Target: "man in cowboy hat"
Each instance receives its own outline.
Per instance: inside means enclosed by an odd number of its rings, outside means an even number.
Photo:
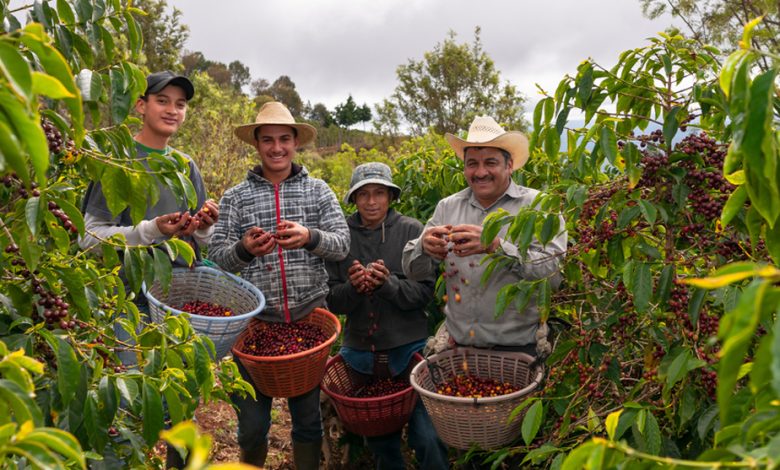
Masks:
[[[506,228],[486,246],[481,243],[482,223],[487,215],[500,209],[513,213],[532,205],[539,191],[517,185],[511,178],[513,172],[522,167],[529,157],[528,140],[522,133],[514,131],[506,132],[491,117],[475,117],[465,140],[448,133],[446,138],[458,157],[464,161],[464,174],[469,187],[440,201],[420,237],[407,243],[403,255],[403,271],[409,279],[421,279],[433,272],[438,264],[446,258],[448,300],[444,309],[446,328],[456,344],[480,347],[494,347],[525,352],[534,355],[539,321],[538,307],[532,300],[523,311],[517,311],[514,305],[509,305],[502,316],[494,318],[494,306],[501,287],[523,280],[533,280],[556,277],[566,248],[567,236],[564,230],[544,247],[537,240],[532,243],[527,253],[520,253],[516,245],[502,238]],[[485,254],[497,251],[515,259],[516,263],[509,269],[494,271],[485,284],[480,281],[487,266],[480,263]]]
[[[241,273],[243,278],[259,287],[266,297],[266,307],[261,314],[266,321],[291,322],[301,319],[315,308],[324,306],[328,290],[325,261],[339,261],[347,256],[349,249],[349,230],[335,194],[324,181],[309,176],[307,169],[293,162],[297,148],[313,142],[317,131],[308,124],[297,123],[284,105],[278,102],[269,102],[262,106],[254,123],[235,128],[235,135],[255,148],[262,163],[249,171],[245,181],[226,191],[220,202],[222,212],[209,247],[209,258],[228,271]],[[291,414],[294,461],[297,469],[317,469],[319,464],[322,433],[319,392],[317,387],[303,395],[287,399]],[[241,461],[263,466],[267,452],[267,437],[271,422],[271,397],[265,396],[256,389],[257,400],[247,397],[232,397],[238,408],[238,441],[241,448]],[[238,366],[244,378],[251,383],[251,379],[240,362]]]
[[[360,165],[354,169],[349,190],[344,199],[345,204],[355,204],[358,210],[347,219],[351,238],[349,256],[342,261],[326,263],[331,288],[327,304],[336,311],[347,316],[341,355],[349,366],[369,380],[373,377],[393,377],[409,372],[407,368],[413,355],[424,347],[428,334],[428,321],[425,307],[432,300],[435,280],[433,273],[417,281],[408,280],[402,273],[401,255],[406,242],[419,236],[422,231],[422,223],[393,210],[389,205],[400,196],[400,188],[392,182],[391,169],[383,163],[373,162]],[[447,449],[440,441],[422,403],[419,399],[409,422],[409,444],[414,449],[420,468],[427,470],[444,470],[448,468]],[[367,438],[367,443],[375,458],[377,470],[405,469],[401,449],[401,431],[389,435]]]

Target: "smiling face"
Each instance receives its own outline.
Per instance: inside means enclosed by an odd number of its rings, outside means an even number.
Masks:
[[[484,207],[488,207],[498,200],[508,187],[511,179],[512,167],[512,160],[506,158],[499,149],[491,147],[473,147],[465,149],[464,158],[464,175],[478,202]]]
[[[137,100],[136,105],[137,112],[143,116],[143,128],[139,134],[147,138],[149,145],[154,148],[162,148],[167,145],[167,141],[179,128],[186,118],[187,103],[184,90],[178,86],[168,85],[159,92]]]
[[[298,146],[298,140],[292,127],[283,125],[262,125],[257,131],[256,149],[261,158],[263,170],[263,175],[270,181],[276,183],[280,182],[286,178],[290,174],[292,166],[292,161],[296,154],[296,150]]]
[[[390,190],[387,186],[371,183],[359,188],[352,196],[354,202],[360,215],[363,225],[369,228],[375,228],[384,220],[387,214],[392,197]]]

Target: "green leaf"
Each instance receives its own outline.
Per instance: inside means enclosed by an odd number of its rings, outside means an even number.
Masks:
[[[43,427],[35,429],[28,434],[26,438],[37,440],[66,458],[70,461],[78,463],[82,468],[86,466],[85,460],[80,443],[73,435],[65,431],[59,429],[48,427]]]
[[[604,446],[600,441],[594,439],[586,442],[573,450],[566,457],[561,467],[561,470],[578,470],[594,468],[600,468],[598,467],[591,467],[585,464],[600,448],[603,452]]]
[[[780,396],[780,316],[777,316],[772,329],[773,331],[773,336],[771,346],[772,355],[771,356],[771,363],[770,367],[772,375],[771,380],[771,385],[776,395]]]
[[[75,226],[79,233],[84,233],[85,228],[83,215],[80,209],[67,200],[61,197],[53,197],[50,199],[57,203],[60,208],[68,217],[73,225]]]
[[[45,42],[45,33],[39,33],[35,28],[28,25],[20,39],[30,50],[34,52],[46,72],[56,78],[74,97],[64,99],[71,116],[71,124],[73,128],[73,138],[77,147],[80,146],[85,134],[83,123],[84,117],[82,103],[78,89],[75,84],[74,76],[67,62],[60,52],[50,44]]]
[[[559,218],[557,214],[548,214],[545,219],[540,232],[539,237],[539,241],[544,247],[558,234],[560,226],[560,222]]]
[[[58,379],[57,384],[63,404],[67,406],[74,397],[78,386],[78,378],[80,375],[80,364],[70,343],[59,337],[57,339],[57,362],[58,366],[57,371],[57,375]]]
[[[24,390],[16,383],[6,379],[0,379],[0,402],[4,402],[6,412],[12,412],[14,420],[19,423],[23,423],[32,420],[35,425],[42,425],[43,419],[40,410],[28,392]]]
[[[654,225],[657,215],[657,209],[649,202],[643,199],[639,199],[639,206],[643,216],[650,226]]]
[[[644,435],[647,448],[647,451],[652,454],[658,454],[661,449],[661,435],[659,426],[656,418],[652,413],[648,412],[647,415]]]
[[[10,166],[11,170],[15,171],[24,184],[28,185],[30,181],[30,177],[27,167],[26,161],[20,142],[5,121],[0,116],[0,148],[2,148],[2,153],[0,153],[0,172],[5,171],[6,165]]]
[[[676,356],[670,365],[667,372],[666,389],[669,389],[684,378],[690,371],[703,366],[707,364],[705,362],[693,357],[688,349],[684,349]]]
[[[664,138],[667,145],[671,146],[675,135],[679,127],[679,123],[677,119],[677,114],[680,112],[681,108],[675,105],[664,118],[663,131]]]
[[[74,13],[68,2],[65,0],[57,0],[57,11],[61,21],[67,25],[71,25],[76,22]]]
[[[125,274],[129,282],[131,289],[136,292],[140,289],[142,281],[143,274],[140,257],[136,251],[137,250],[127,247],[124,252],[124,262]]]
[[[40,227],[41,210],[40,197],[30,197],[25,204],[25,213],[27,225],[33,237],[37,236],[39,225]]]
[[[615,434],[616,432],[620,417],[623,412],[623,408],[619,410],[611,413],[607,417],[605,423],[608,436],[611,441],[615,441],[617,438]]]
[[[114,379],[108,376],[104,376],[100,379],[98,391],[101,405],[99,409],[102,422],[106,425],[112,423],[118,409],[119,397],[119,393]]]
[[[581,106],[584,110],[586,108],[591,96],[593,85],[593,68],[589,63],[585,65],[585,69],[582,73],[577,84],[578,96],[581,102]]]
[[[747,201],[748,195],[747,190],[744,185],[740,185],[736,189],[729,197],[723,208],[721,216],[721,225],[725,228],[744,206]]]
[[[43,130],[40,125],[37,113],[30,115],[17,99],[5,91],[0,90],[0,107],[9,119],[17,139],[28,152],[32,165],[35,170],[37,182],[43,186],[46,182],[46,171],[49,165],[49,154],[48,143]]]
[[[631,289],[634,299],[634,304],[637,311],[641,313],[646,311],[649,305],[650,298],[652,297],[653,285],[652,276],[649,265],[645,263],[637,263],[635,266],[632,274]]]
[[[106,203],[113,216],[119,215],[127,206],[127,201],[130,197],[129,192],[131,185],[128,177],[123,170],[114,166],[110,166],[104,172],[101,178],[101,187],[106,200]]]
[[[692,293],[689,303],[688,310],[688,314],[692,325],[697,325],[699,317],[702,306],[707,295],[707,291],[703,289],[695,288]]]
[[[126,23],[130,48],[134,56],[140,52],[143,45],[143,36],[140,28],[133,17],[131,13],[126,11],[122,13]]]
[[[617,141],[615,133],[613,129],[604,123],[602,124],[600,138],[599,142],[601,150],[603,154],[613,166],[618,166],[616,158],[618,154]]]
[[[171,387],[167,387],[163,392],[170,416],[171,422],[174,425],[185,420],[185,410],[184,405],[181,400],[178,393]]]
[[[132,102],[132,98],[127,81],[127,78],[119,68],[112,68],[110,71],[111,97],[111,114],[112,122],[116,124],[122,124],[129,113]]]
[[[527,410],[521,426],[522,437],[526,445],[531,445],[541,426],[544,409],[541,401],[537,401]]]
[[[761,311],[761,305],[769,283],[756,280],[751,283],[743,292],[736,308],[725,315],[721,322],[719,337],[723,344],[720,352],[721,358],[718,370],[717,395],[717,402],[720,408],[720,419],[723,426],[731,424],[730,403],[738,377],[739,370],[749,346],[753,340]]]
[[[154,275],[155,281],[159,282],[163,289],[163,293],[167,294],[172,276],[172,265],[166,254],[159,249],[153,249],[154,265]]]
[[[97,102],[101,99],[103,83],[100,75],[88,69],[82,69],[76,77],[76,82],[81,92],[82,98],[85,102]]]
[[[186,242],[182,240],[177,238],[173,238],[166,241],[165,243],[173,249],[177,256],[181,256],[185,261],[188,265],[192,265],[195,258],[195,254],[193,249],[191,245]]]
[[[0,70],[6,78],[16,94],[28,101],[32,99],[32,80],[30,68],[27,62],[20,53],[17,47],[8,41],[0,40]]]
[[[164,428],[162,399],[160,393],[151,380],[143,380],[142,392],[143,426],[142,434],[147,445],[153,445],[159,438],[160,431]]]
[[[518,291],[518,286],[515,284],[506,284],[500,288],[496,296],[496,300],[494,312],[494,318],[500,317],[505,311],[510,302],[514,298]]]
[[[734,52],[725,60],[721,69],[719,80],[720,86],[725,96],[728,98],[730,94],[731,90],[732,79],[735,71],[741,64],[744,59],[748,56],[748,51],[741,49]]]
[[[211,361],[210,361],[208,352],[201,342],[194,342],[195,362],[194,367],[195,373],[195,377],[198,384],[204,385],[210,383],[212,379],[210,367]]]
[[[32,82],[33,92],[39,95],[42,95],[52,99],[59,99],[70,98],[74,96],[74,94],[65,88],[59,80],[50,75],[34,71],[32,74]]]

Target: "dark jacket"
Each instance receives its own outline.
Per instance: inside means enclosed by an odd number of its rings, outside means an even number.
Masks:
[[[381,351],[404,345],[428,337],[428,322],[424,308],[432,300],[435,281],[435,277],[431,276],[418,282],[409,280],[404,276],[401,264],[402,251],[407,241],[419,237],[422,231],[422,224],[417,220],[402,215],[390,208],[384,223],[376,229],[368,229],[362,226],[359,213],[352,214],[347,220],[351,238],[349,255],[343,261],[326,263],[329,279],[330,292],[327,298],[328,306],[332,312],[347,315],[343,345],[353,348],[368,351],[372,350]],[[379,259],[383,260],[391,275],[384,285],[369,295],[357,293],[349,281],[347,272],[355,258],[364,266]]]

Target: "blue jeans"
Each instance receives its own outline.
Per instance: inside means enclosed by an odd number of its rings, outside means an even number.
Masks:
[[[418,400],[409,421],[408,434],[409,445],[414,449],[415,455],[419,468],[426,470],[445,470],[449,468],[447,448],[439,439],[431,420],[421,400]],[[371,437],[366,438],[368,448],[372,451],[375,457],[377,470],[404,470],[405,466],[401,451],[401,431],[383,436]]]
[[[266,443],[271,424],[271,413],[272,397],[265,396],[257,389],[248,373],[237,357],[236,362],[242,378],[252,384],[255,389],[257,400],[253,400],[251,396],[242,397],[237,394],[231,396],[232,401],[238,408],[238,442],[241,449],[249,450]],[[323,435],[320,405],[320,390],[319,386],[300,396],[288,398],[288,405],[292,422],[292,438],[294,442],[306,443],[317,442],[321,440]]]

